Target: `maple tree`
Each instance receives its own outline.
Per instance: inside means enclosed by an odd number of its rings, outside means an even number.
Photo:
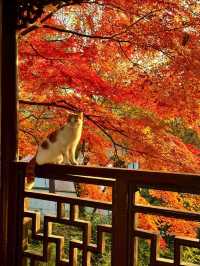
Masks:
[[[19,119],[19,152],[21,157],[34,153],[39,142],[50,132],[66,122],[69,111],[83,111],[85,119],[83,133],[79,152],[88,164],[106,166],[111,163],[115,166],[126,166],[130,162],[138,161],[141,169],[188,172],[199,172],[200,166],[199,154],[200,150],[199,125],[200,97],[200,48],[199,44],[200,34],[199,4],[194,1],[155,1],[147,0],[140,3],[136,1],[113,0],[109,1],[79,1],[80,5],[68,5],[54,6],[50,4],[46,5],[43,14],[30,26],[25,29],[19,29],[17,33],[18,53]],[[152,191],[152,197],[168,201],[169,205],[187,209],[192,205],[184,207],[183,200],[179,201],[180,194],[175,195]],[[111,198],[111,192],[102,193],[97,189],[85,186],[82,194],[94,198],[100,197],[107,201]],[[188,195],[187,200],[193,202],[200,200],[196,197],[192,198]],[[149,227],[155,228],[155,221],[147,223]]]

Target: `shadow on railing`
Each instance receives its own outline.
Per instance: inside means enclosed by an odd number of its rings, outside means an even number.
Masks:
[[[105,202],[97,200],[67,196],[62,194],[57,194],[34,191],[24,191],[24,184],[26,163],[16,163],[17,171],[21,186],[21,194],[20,207],[21,211],[20,218],[23,229],[18,229],[24,234],[21,238],[23,248],[22,253],[23,261],[24,265],[68,265],[73,266],[77,265],[90,266],[100,265],[126,266],[135,265],[140,266],[139,257],[139,244],[140,239],[145,239],[150,253],[147,264],[151,266],[163,266],[200,265],[200,259],[196,258],[195,263],[184,264],[182,257],[182,247],[187,247],[198,248],[197,257],[200,256],[200,243],[198,238],[191,239],[186,236],[173,235],[173,247],[174,253],[172,258],[161,258],[159,250],[159,233],[142,229],[138,225],[138,216],[141,214],[182,219],[189,222],[193,221],[198,223],[200,220],[200,213],[166,207],[147,205],[137,203],[137,197],[138,191],[146,188],[151,189],[189,193],[200,194],[200,176],[191,174],[182,174],[110,168],[98,168],[82,166],[45,165],[36,168],[36,175],[43,178],[89,184],[101,185],[112,188],[112,202]],[[54,202],[56,207],[55,214],[47,214],[41,215],[40,212],[31,210],[23,210],[23,203],[26,198],[33,199],[37,199]],[[92,211],[89,220],[82,207],[104,210],[99,212],[96,217]],[[71,228],[75,228],[80,234],[78,240],[70,239]],[[108,218],[107,224],[102,224],[102,220],[95,218],[105,216],[105,211]],[[39,264],[39,262],[48,262],[48,264]],[[34,252],[33,248],[33,242],[36,247]],[[68,244],[66,244],[66,238],[68,238]],[[108,258],[105,259],[105,252]]]

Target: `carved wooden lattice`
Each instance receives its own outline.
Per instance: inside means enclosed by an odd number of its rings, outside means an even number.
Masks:
[[[36,192],[26,192],[25,196],[32,198],[37,198],[54,201],[57,205],[57,214],[55,217],[46,215],[44,216],[43,227],[42,233],[41,234],[40,217],[40,212],[26,211],[24,213],[25,222],[31,224],[32,239],[41,241],[43,246],[43,255],[34,254],[32,250],[27,249],[28,244],[27,241],[24,241],[24,257],[31,258],[32,262],[36,260],[43,261],[48,261],[48,252],[50,243],[56,243],[56,260],[55,265],[77,265],[77,249],[82,250],[82,265],[90,265],[90,257],[91,253],[98,254],[103,254],[105,247],[105,233],[111,233],[111,225],[97,225],[97,244],[91,243],[91,232],[92,226],[91,222],[82,220],[79,219],[79,206],[84,204],[86,206],[94,207],[94,202],[80,199],[64,197],[63,196],[48,194],[44,194]],[[69,260],[63,259],[64,255],[64,237],[55,235],[52,234],[52,223],[61,224],[75,227],[80,229],[83,234],[82,241],[74,240],[70,241],[69,250]],[[102,209],[107,210],[111,209],[111,203],[96,202],[95,206]],[[64,203],[68,203],[70,206],[70,214],[68,219],[63,213],[62,208]],[[25,232],[27,238],[27,232]]]
[[[24,231],[28,230],[25,224],[31,221],[31,238],[42,242],[43,250],[42,255],[34,254],[32,250],[27,249],[28,243],[28,239],[23,239],[24,250],[22,252],[24,258],[30,258],[31,265],[36,265],[35,261],[47,261],[49,245],[54,242],[56,246],[56,258],[55,265],[86,266],[92,266],[90,258],[91,254],[103,254],[105,247],[105,233],[112,235],[112,266],[138,266],[138,239],[140,238],[149,240],[150,250],[150,261],[148,265],[153,266],[175,266],[192,265],[181,261],[181,246],[200,248],[200,244],[199,239],[190,239],[186,237],[174,236],[174,259],[164,259],[159,257],[159,234],[154,232],[146,231],[137,227],[137,217],[139,213],[168,217],[190,221],[200,222],[200,213],[177,210],[163,207],[142,205],[138,204],[135,199],[138,189],[142,187],[172,191],[176,191],[200,194],[200,187],[199,176],[195,175],[165,173],[116,169],[81,167],[48,165],[36,168],[37,176],[43,176],[46,178],[51,178],[76,182],[103,185],[112,187],[112,203],[107,202],[95,201],[87,199],[73,198],[55,194],[50,194],[41,192],[25,191],[23,197],[26,198],[36,198],[56,202],[57,210],[56,216],[44,215],[43,230],[40,230],[40,214],[36,212],[24,211]],[[91,242],[91,230],[92,226],[91,222],[80,219],[78,213],[78,209],[82,206],[86,206],[94,208],[112,211],[112,225],[103,225],[99,224],[96,229],[97,233],[97,241],[95,244]],[[64,237],[52,234],[52,223],[61,224],[78,228],[82,233],[82,241],[71,240],[69,246],[69,255],[68,260],[64,259]],[[25,164],[18,163],[19,175],[24,181],[24,174]],[[66,217],[62,210],[64,204],[69,204],[69,217]],[[78,250],[82,251],[82,261],[78,263],[77,254]]]
[[[137,204],[135,198],[135,193],[133,196],[132,215],[136,217],[135,219],[133,235],[133,243],[136,249],[137,245],[138,238],[149,239],[151,243],[150,246],[150,266],[168,266],[166,265],[181,266],[186,265],[191,266],[191,263],[187,264],[181,260],[181,247],[185,246],[187,247],[200,248],[200,239],[195,239],[184,237],[173,235],[174,241],[174,245],[173,243],[174,249],[174,256],[173,260],[169,259],[160,258],[159,255],[160,251],[159,244],[160,234],[143,230],[142,230],[137,227],[137,216],[139,213],[148,214],[156,216],[166,217],[179,219],[186,220],[189,222],[193,221],[200,222],[200,213],[179,210],[165,207],[157,206],[148,206],[140,204]],[[135,265],[137,265],[137,257],[134,257]],[[200,262],[200,251],[199,253],[199,264]],[[193,266],[198,266],[195,263]],[[174,191],[174,189],[171,190]]]

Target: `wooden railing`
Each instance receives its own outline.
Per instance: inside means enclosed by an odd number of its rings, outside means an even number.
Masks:
[[[191,174],[164,173],[160,172],[144,171],[139,171],[124,169],[99,168],[79,166],[65,166],[49,165],[41,166],[36,168],[36,176],[50,179],[107,186],[112,188],[112,202],[94,201],[96,200],[74,197],[69,197],[64,195],[24,190],[25,171],[26,163],[16,163],[21,193],[19,205],[21,212],[19,216],[21,223],[21,227],[19,231],[24,233],[23,237],[21,236],[22,249],[21,249],[24,265],[28,259],[31,265],[38,265],[36,261],[48,261],[50,244],[54,243],[56,246],[55,265],[67,265],[73,266],[77,265],[90,266],[94,266],[91,262],[91,254],[103,254],[105,249],[105,234],[110,234],[112,239],[111,266],[139,266],[137,259],[138,257],[138,238],[148,239],[150,244],[150,261],[148,265],[153,266],[179,266],[188,265],[181,261],[181,246],[200,248],[200,244],[199,239],[189,239],[186,237],[174,236],[174,259],[170,260],[159,258],[159,246],[158,248],[159,235],[155,232],[146,231],[138,228],[137,223],[137,217],[139,213],[183,219],[189,221],[200,221],[200,213],[186,211],[156,206],[141,205],[136,202],[136,196],[138,189],[145,188],[200,194],[200,176]],[[80,219],[78,209],[83,206],[112,211],[112,225],[97,225],[96,230],[97,239],[95,245],[91,240],[92,222]],[[56,202],[56,215],[44,215],[42,228],[41,229],[40,213],[36,211],[23,210],[23,203],[25,198],[33,198]],[[68,259],[64,259],[64,237],[52,233],[52,225],[53,223],[69,226],[74,226],[82,231],[82,241],[72,240],[69,242]],[[29,241],[27,237],[31,238],[42,243],[42,254],[35,254],[30,248],[28,244]],[[63,209],[64,204],[69,204],[69,216],[67,217]],[[78,261],[78,250],[82,251],[82,259]],[[46,265],[53,265],[55,264],[43,264]],[[29,223],[29,227],[25,225]],[[100,266],[105,264],[97,264]]]

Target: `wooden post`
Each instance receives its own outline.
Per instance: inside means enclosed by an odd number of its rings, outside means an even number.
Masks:
[[[131,265],[131,260],[132,254],[131,256],[132,249],[131,251],[132,244],[131,246],[132,240],[132,231],[133,229],[131,225],[133,223],[131,215],[132,197],[130,190],[129,184],[121,178],[116,180],[116,182],[113,188],[113,195],[112,202],[113,206],[112,215],[112,238],[113,236],[112,243],[112,266],[127,266]]]
[[[51,193],[55,193],[55,180],[53,179],[49,179],[49,192]]]
[[[19,207],[18,205],[20,188],[13,163],[16,159],[17,135],[17,107],[16,100],[17,96],[16,83],[16,37],[15,33],[16,21],[16,4],[15,0],[3,0],[2,21],[2,69],[1,92],[1,103],[2,107],[1,120],[1,161],[2,165],[1,178],[1,201],[0,199],[1,205],[0,213],[1,225],[0,231],[1,237],[1,265],[4,266],[8,265],[11,266],[15,266],[20,263],[18,260],[17,248],[19,245],[19,239],[18,237],[21,233],[19,229],[19,221],[18,217]]]

